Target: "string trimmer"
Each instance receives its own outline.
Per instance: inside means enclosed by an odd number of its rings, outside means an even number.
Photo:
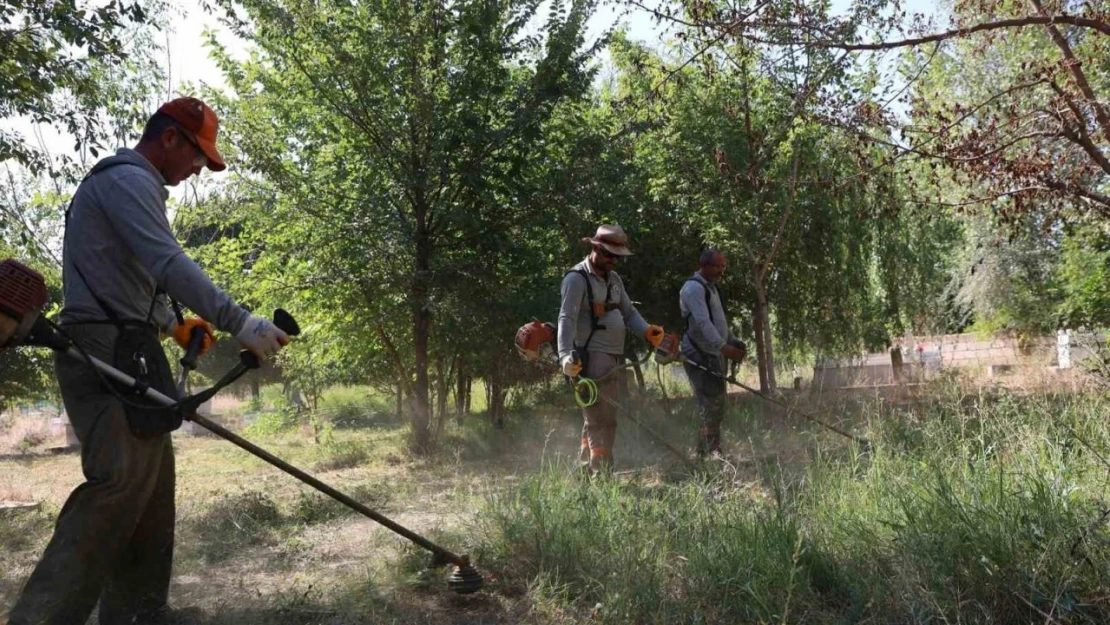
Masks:
[[[483,578],[465,555],[459,556],[406,528],[232,432],[196,413],[197,407],[250,370],[259,368],[260,362],[251,352],[243,350],[240,354],[240,362],[212,387],[176,401],[163,393],[147,387],[139,394],[149,400],[180,411],[183,419],[190,420],[328,496],[371,519],[433,554],[431,565],[434,569],[452,563],[454,568],[448,580],[448,588],[459,594],[473,593],[483,586]],[[90,355],[66,335],[64,331],[41,314],[46,298],[45,282],[40,274],[13,260],[0,261],[0,349],[21,346],[45,347],[88,364],[106,381],[110,379],[126,389],[142,388],[134,378]],[[204,336],[204,330],[198,327],[193,330],[185,356],[182,360],[183,373],[178,385],[183,386],[188,372],[194,369]],[[274,314],[274,324],[291,336],[299,335],[300,330],[294,318],[279,308]]]
[[[554,324],[534,321],[520,328],[516,334],[515,345],[518,352],[524,359],[552,373],[559,370],[558,354],[555,348],[556,340],[556,329]],[[574,378],[564,377],[574,394],[576,404],[581,408],[587,408],[596,404],[600,398],[597,383],[606,379],[620,371],[647,363],[654,352],[657,362],[661,362],[677,353],[677,338],[674,334],[665,336],[659,347],[649,351],[640,359],[626,362],[618,365],[603,375],[596,378],[589,378],[580,374]],[[617,414],[631,421],[664,447],[673,455],[689,466],[694,467],[693,462],[661,435],[625,410],[620,409]],[[576,353],[573,358],[577,359]]]
[[[711,369],[682,355],[681,360],[687,364],[720,379],[737,386],[768,402],[785,409],[788,413],[795,412],[811,422],[815,423],[839,435],[855,441],[866,448],[870,448],[870,441],[865,438],[856,436],[813,416],[786,404],[738,381],[733,373],[727,376]]]

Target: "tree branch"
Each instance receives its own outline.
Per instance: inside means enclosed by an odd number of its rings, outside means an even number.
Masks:
[[[1047,179],[1044,184],[1051,189],[1064,192],[1086,199],[1099,205],[1093,207],[1105,216],[1110,217],[1110,195],[1105,194],[1090,190],[1076,184],[1053,179]]]
[[[1110,174],[1110,161],[1094,143],[1087,129],[1082,113],[1072,100],[1059,86],[1052,82],[1051,86],[1063,99],[1065,103],[1078,120],[1073,129],[1069,128],[1069,124],[1064,124],[1063,136],[1083,149],[1099,166],[1105,173]]]
[[[987,22],[964,28],[959,28],[914,38],[894,41],[871,43],[851,43],[829,40],[801,41],[796,40],[784,41],[763,38],[745,34],[739,35],[749,40],[770,45],[803,45],[822,48],[831,48],[852,51],[873,51],[897,49],[966,36],[974,33],[1036,25],[1066,24],[1096,30],[1104,34],[1110,35],[1110,23],[1094,19],[1065,14],[1051,15],[1026,16]],[[767,25],[781,28],[802,29],[800,24],[781,23]]]
[[[1061,50],[1066,61],[1064,65],[1070,70],[1080,90],[1093,110],[1103,135],[1104,140],[1110,141],[1110,116],[1099,102],[1082,69],[1080,61],[1075,57],[1070,45],[1053,22],[1045,25],[1055,43]],[[1030,0],[1041,15],[1045,17],[1045,11],[1040,0]]]
[[[395,346],[385,333],[384,328],[380,326],[377,329],[379,336],[389,353],[394,365],[395,372],[404,394],[411,397],[413,394],[412,384],[403,362],[398,351]]]
[[[1046,185],[1033,185],[1000,192],[989,196],[979,197],[974,197],[970,199],[958,202],[950,202],[923,200],[910,197],[907,200],[915,204],[937,206],[956,208],[985,204],[995,200],[1033,191],[1046,191],[1051,189]]]
[[[12,205],[10,208],[2,203],[0,205],[20,226],[28,236],[30,241],[50,258],[58,268],[62,268],[62,262],[50,248],[47,244],[40,239],[32,227],[28,224],[23,215],[16,207],[20,204],[16,194],[16,184],[14,175],[9,167],[5,167],[9,180],[9,189]]]
[[[771,249],[764,265],[764,275],[768,271],[773,263],[783,237],[788,220],[795,206],[797,191],[797,177],[800,158],[797,146],[794,146],[794,150],[793,161],[791,169],[791,183],[788,202],[787,206],[780,220],[779,227],[773,240]]]

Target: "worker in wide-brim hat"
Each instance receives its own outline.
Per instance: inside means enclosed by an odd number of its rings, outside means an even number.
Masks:
[[[664,337],[663,327],[648,324],[633,304],[615,268],[620,258],[632,256],[627,237],[621,225],[600,225],[594,235],[582,240],[591,246],[590,254],[567,273],[561,284],[561,303],[558,321],[558,351],[563,373],[573,378],[581,375],[593,379],[602,378],[623,362],[626,327],[645,339],[654,348]],[[593,472],[611,468],[618,413],[624,386],[620,370],[597,382],[598,398],[594,404],[583,409],[584,422],[580,452],[583,465]]]

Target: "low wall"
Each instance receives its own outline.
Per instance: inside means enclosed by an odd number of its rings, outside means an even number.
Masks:
[[[982,368],[987,375],[1002,375],[1017,367],[1052,368],[1069,369],[1093,355],[1095,349],[1107,345],[1105,334],[1081,333],[1069,330],[1060,332],[1054,337],[1037,337],[1021,341],[1015,337],[1002,335],[986,337],[975,334],[958,334],[915,337],[907,336],[897,341],[896,348],[901,350],[901,370],[896,376],[894,363],[899,359],[893,351],[866,354],[856,359],[819,362],[815,367],[812,387],[817,390],[862,386],[879,386],[911,381],[921,381],[946,368]]]

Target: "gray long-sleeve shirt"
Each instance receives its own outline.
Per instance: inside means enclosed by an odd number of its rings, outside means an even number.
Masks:
[[[587,259],[579,263],[564,277],[561,287],[562,296],[558,324],[558,347],[560,360],[571,354],[575,346],[584,345],[590,336],[591,326],[591,315],[586,294],[586,282],[576,270],[586,269],[593,295],[593,301],[598,304],[609,303],[613,307],[598,319],[599,327],[590,339],[587,351],[623,355],[626,324],[636,335],[641,336],[646,332],[648,325],[631,301],[619,276],[610,270],[607,280],[597,275]]]
[[[108,320],[108,315],[96,300],[97,296],[121,319],[143,321],[147,319],[156,287],[160,286],[170,295],[221,330],[237,334],[250,315],[213,283],[194,261],[187,256],[174,236],[167,217],[165,180],[154,166],[136,151],[124,147],[115,155],[102,160],[76,191],[71,205],[63,254],[63,279],[64,305],[61,315],[62,324]],[[169,329],[173,318],[162,296],[154,307],[152,321],[161,329]]]
[[[687,321],[687,329],[684,333],[681,345],[683,355],[698,362],[700,356],[699,351],[709,356],[719,356],[722,348],[727,342],[737,340],[729,328],[717,287],[708,283],[700,274],[696,273],[685,282],[680,291],[679,302],[681,314]],[[706,304],[706,288],[709,292],[709,304],[712,309],[712,320]]]

